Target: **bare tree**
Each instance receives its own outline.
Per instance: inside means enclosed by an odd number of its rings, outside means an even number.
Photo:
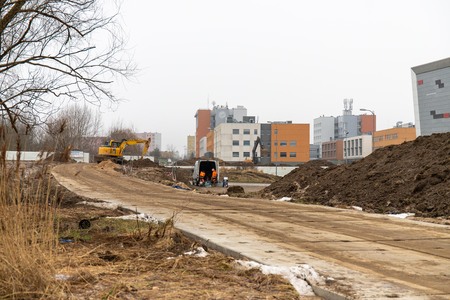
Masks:
[[[139,139],[136,134],[136,130],[132,127],[128,128],[124,126],[121,122],[116,122],[116,124],[112,126],[109,130],[109,135],[108,133],[109,138],[117,141],[121,141],[125,139],[128,140],[132,140]],[[138,155],[142,153],[142,149],[143,145],[142,144],[139,144],[135,145],[128,146],[125,150],[126,153],[132,155]]]
[[[89,152],[93,152],[99,145],[95,145],[93,150],[92,137],[97,136],[101,128],[101,118],[99,112],[95,113],[86,105],[74,104],[63,109],[54,117],[50,117],[47,123],[45,143],[48,149],[53,149],[56,145],[56,150],[61,151],[68,148],[81,150]]]
[[[115,22],[116,14],[107,17],[103,12],[100,0],[0,0],[0,117],[9,121],[13,129],[18,132],[17,124],[22,123],[29,127],[41,124],[66,100],[81,100],[98,105],[106,100],[110,103],[118,101],[109,88],[110,84],[116,76],[127,76],[133,73],[134,69],[129,60],[123,57],[124,43],[119,27]]]

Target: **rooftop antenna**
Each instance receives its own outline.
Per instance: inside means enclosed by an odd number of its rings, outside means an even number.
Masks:
[[[344,99],[344,108],[343,115],[350,115],[352,114],[353,104],[353,100],[352,98],[348,99],[346,99],[348,98]]]

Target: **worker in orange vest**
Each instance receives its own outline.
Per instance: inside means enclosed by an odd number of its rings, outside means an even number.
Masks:
[[[216,184],[217,182],[217,172],[213,167],[212,172],[212,184]]]
[[[205,175],[206,175],[204,171],[200,171],[199,175],[200,183],[203,184],[204,184],[205,179]]]

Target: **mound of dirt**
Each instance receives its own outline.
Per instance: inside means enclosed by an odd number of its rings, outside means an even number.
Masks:
[[[102,161],[95,166],[95,168],[109,170],[113,170],[118,169],[118,165],[110,160],[104,160],[106,161]]]
[[[137,170],[133,170],[131,174],[128,174],[134,176],[143,180],[145,180],[160,183],[166,185],[171,185],[175,183],[173,179],[170,171],[164,168],[160,168],[150,167],[148,168],[138,168]]]
[[[228,177],[230,182],[251,183],[272,183],[278,180],[280,177],[252,169],[246,169],[242,170],[234,169],[221,169],[220,174],[221,178]]]
[[[230,196],[235,196],[243,194],[245,194],[245,191],[243,187],[241,186],[231,186],[227,188],[227,190],[226,194]]]
[[[291,197],[295,202],[311,203],[339,207],[359,206],[365,211],[379,213],[399,213],[410,212],[422,217],[441,217],[448,218],[450,214],[450,133],[442,133],[429,136],[419,137],[416,140],[399,145],[382,148],[363,159],[348,165],[322,167],[323,162],[312,161],[301,166],[263,190],[260,195],[267,198]]]
[[[158,168],[163,168],[159,164],[154,162],[151,160],[147,158],[145,159],[140,159],[136,160],[124,161],[124,165],[126,165],[139,168],[153,167]]]

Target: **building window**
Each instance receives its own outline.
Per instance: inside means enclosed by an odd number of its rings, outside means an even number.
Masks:
[[[287,142],[285,141],[280,141],[280,146],[287,146]]]
[[[276,140],[274,143],[274,146],[277,146],[278,144],[278,142]]]
[[[233,129],[233,134],[239,134],[239,129]]]
[[[293,147],[297,146],[297,141],[293,140],[295,141],[290,141],[290,146]]]
[[[250,152],[243,152],[243,156],[246,157],[250,157]]]
[[[290,152],[290,156],[291,158],[295,158],[296,156],[296,152]]]
[[[239,152],[233,152],[232,155],[234,157],[239,157]]]
[[[250,146],[250,140],[244,140],[243,143],[244,146]]]
[[[232,145],[235,146],[239,146],[239,140],[233,140]]]
[[[258,134],[258,130],[256,129],[254,129],[254,135],[257,135]]]
[[[244,135],[246,135],[250,134],[250,129],[244,129],[243,132]]]
[[[285,152],[280,152],[280,157],[287,157],[287,153]]]

